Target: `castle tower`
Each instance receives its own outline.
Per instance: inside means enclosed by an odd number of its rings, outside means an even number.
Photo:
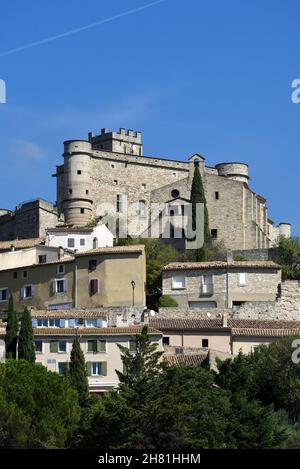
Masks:
[[[234,162],[228,162],[224,163],[220,163],[215,165],[216,170],[217,169],[219,176],[221,176],[229,178],[238,181],[243,182],[248,184],[249,177],[248,172],[248,165],[244,163]]]
[[[89,142],[91,142],[93,150],[100,150],[118,153],[129,154],[138,156],[142,156],[143,152],[142,147],[142,135],[140,131],[127,130],[124,128],[120,128],[118,132],[110,132],[104,127],[101,131],[100,135],[93,136],[91,132],[88,134],[88,138]]]
[[[62,203],[62,212],[64,212],[66,224],[76,226],[84,226],[89,223],[92,217],[92,206],[93,202],[91,194],[91,163],[92,147],[90,142],[82,140],[70,140],[64,142],[64,199]]]

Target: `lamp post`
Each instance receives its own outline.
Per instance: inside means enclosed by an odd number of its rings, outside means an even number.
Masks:
[[[136,284],[134,280],[131,281],[132,291],[132,306],[136,305],[135,304],[135,298],[134,293]]]

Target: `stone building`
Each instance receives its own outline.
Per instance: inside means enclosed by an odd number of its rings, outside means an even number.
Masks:
[[[253,191],[249,185],[248,165],[240,162],[227,162],[218,164],[213,167],[206,165],[204,157],[197,153],[193,155],[186,161],[180,161],[153,156],[143,156],[141,133],[121,128],[118,132],[109,132],[103,128],[99,136],[89,133],[88,140],[71,140],[64,142],[64,164],[57,166],[56,174],[57,182],[57,208],[59,216],[63,214],[68,225],[84,226],[93,220],[112,212],[124,214],[133,225],[128,228],[131,234],[143,234],[152,222],[150,206],[155,203],[168,203],[175,200],[189,200],[195,164],[199,167],[204,183],[209,215],[212,239],[219,241],[223,240],[226,246],[231,249],[243,249],[268,248],[279,234],[290,235],[290,225],[285,223],[275,227],[269,218],[265,198]]]
[[[66,255],[56,260],[43,263],[12,268],[0,271],[0,311],[7,311],[9,296],[13,296],[14,303],[18,311],[22,311],[25,306],[40,309],[60,309],[134,306],[144,308],[146,304],[145,297],[146,268],[144,246],[136,245],[94,249],[87,251]]]
[[[281,266],[271,261],[232,261],[226,262],[215,261],[211,262],[175,263],[169,264],[163,268],[162,277],[163,295],[168,295],[174,298],[180,306],[191,308],[201,308],[205,309],[216,308],[230,308],[243,305],[248,302],[274,302],[279,294],[279,288],[281,280]]]

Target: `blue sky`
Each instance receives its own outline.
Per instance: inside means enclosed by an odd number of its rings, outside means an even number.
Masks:
[[[122,127],[143,130],[144,154],[184,160],[195,152],[202,153],[209,166],[224,161],[243,161],[248,162],[252,188],[268,199],[269,215],[275,222],[286,221],[293,223],[293,233],[300,236],[299,203],[299,140],[300,106],[291,102],[291,82],[300,76],[299,28],[300,2],[296,0],[216,0],[212,2],[197,0],[168,0],[148,8],[63,38],[7,55],[1,53],[99,21],[148,4],[152,0],[26,0],[11,0],[0,5],[0,78],[5,80],[7,88],[7,104],[0,104],[0,154],[2,162],[0,176],[0,207],[13,209],[19,202],[38,197],[56,201],[55,179],[51,177],[56,165],[62,163],[63,140],[75,138],[86,138],[88,131],[97,132],[102,126],[113,130]]]

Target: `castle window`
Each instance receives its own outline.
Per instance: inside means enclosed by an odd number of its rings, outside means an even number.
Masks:
[[[139,216],[141,217],[145,217],[146,215],[146,204],[144,200],[140,200],[139,203]]]
[[[89,193],[89,190],[86,190],[86,195],[90,194]]]
[[[219,200],[219,193],[217,190],[215,193],[215,200]]]
[[[180,194],[178,190],[177,189],[173,189],[171,192],[171,196],[174,198],[178,198]]]
[[[118,213],[122,213],[123,212],[122,199],[121,195],[119,194],[117,194],[117,196],[116,209]]]
[[[208,339],[202,339],[202,347],[204,348],[208,348]]]
[[[28,272],[27,271],[23,271],[22,273],[22,277],[25,278],[29,277],[28,276]]]
[[[73,189],[69,189],[69,194],[72,194],[73,191],[71,190]]]
[[[81,208],[80,211],[81,214],[84,214],[84,210],[85,212],[84,208]]]
[[[18,275],[17,271],[16,271],[14,272],[13,273],[13,278],[16,279],[17,279]]]
[[[81,174],[81,170],[77,170],[77,174],[80,175]]]
[[[46,262],[47,260],[47,256],[45,255],[39,255],[39,264],[47,263]]]
[[[144,182],[142,185],[142,189],[146,189],[146,184]]]
[[[113,164],[111,164],[111,168],[115,168],[115,165]]]
[[[117,185],[118,185],[118,180],[114,180],[114,184]]]
[[[172,177],[177,177],[177,173],[175,172],[174,171],[172,175],[174,176]]]
[[[91,279],[90,282],[90,294],[91,296],[97,293],[98,291],[98,279]]]
[[[211,237],[214,241],[215,240],[218,238],[218,230],[216,229],[212,229],[211,232]]]

